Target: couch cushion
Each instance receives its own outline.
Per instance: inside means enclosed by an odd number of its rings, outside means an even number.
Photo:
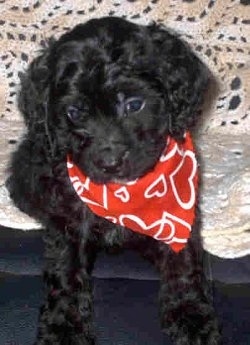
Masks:
[[[24,232],[24,231],[5,228],[0,229],[0,272],[3,272],[22,275],[41,275],[43,260],[43,250],[42,231],[34,231]],[[93,275],[98,278],[108,279],[109,278],[118,278],[157,280],[158,275],[154,268],[147,262],[140,257],[137,253],[130,251],[126,251],[120,255],[108,255],[104,253],[100,253],[96,263]],[[210,280],[215,280],[227,283],[241,283],[250,282],[250,255],[236,259],[222,259],[205,252],[204,261],[207,275]]]
[[[94,279],[95,319],[97,337],[100,345],[172,345],[169,339],[161,333],[158,312],[157,296],[158,292],[158,281],[115,279]],[[0,282],[0,334],[1,344],[32,345],[35,337],[39,306],[42,301],[42,285],[40,277],[22,277],[7,277]],[[223,326],[223,345],[245,345],[250,344],[249,322],[250,314],[250,298],[246,296],[241,296],[241,290],[230,296],[217,289],[214,292],[214,302],[220,321]]]

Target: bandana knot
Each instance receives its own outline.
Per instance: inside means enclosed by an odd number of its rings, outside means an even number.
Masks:
[[[140,178],[130,182],[122,184],[115,183],[97,184],[91,181],[74,163],[69,155],[67,158],[67,166],[69,177],[77,194],[84,203],[97,215],[103,217],[109,221],[123,226],[139,233],[150,236],[169,245],[176,253],[184,248],[188,240],[195,217],[196,194],[198,182],[197,164],[192,141],[190,134],[187,131],[183,143],[178,143],[173,139],[168,136],[165,149],[153,170]]]

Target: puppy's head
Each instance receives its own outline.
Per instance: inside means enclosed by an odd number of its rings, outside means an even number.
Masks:
[[[31,137],[40,142],[45,152],[56,160],[65,159],[66,154],[71,154],[74,162],[96,183],[105,183],[111,181],[130,181],[144,174],[154,166],[166,144],[166,136],[170,135],[178,140],[182,138],[184,133],[193,123],[207,83],[207,71],[188,46],[173,34],[158,25],[140,26],[118,18],[101,18],[79,25],[56,41],[52,42],[42,55],[34,60],[21,82],[21,91],[19,95],[19,107],[23,114]]]

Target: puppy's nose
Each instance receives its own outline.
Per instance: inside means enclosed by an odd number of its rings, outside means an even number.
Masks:
[[[125,151],[124,151],[117,153],[113,153],[112,150],[108,149],[104,149],[101,153],[100,157],[94,160],[94,164],[95,164],[97,168],[104,172],[109,173],[118,173],[123,163],[125,155]]]

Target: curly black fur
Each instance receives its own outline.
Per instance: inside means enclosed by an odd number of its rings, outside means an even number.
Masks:
[[[178,254],[173,253],[167,245],[115,225],[93,214],[76,195],[69,180],[66,167],[66,156],[69,152],[75,161],[91,179],[98,183],[105,183],[109,181],[128,181],[140,176],[152,168],[158,159],[165,145],[165,137],[170,134],[177,140],[182,140],[183,134],[194,123],[208,80],[207,70],[186,44],[175,35],[159,25],[141,26],[116,18],[101,18],[79,25],[58,40],[51,40],[48,46],[31,64],[22,78],[18,104],[28,129],[10,163],[11,175],[7,183],[12,199],[19,208],[42,223],[45,228],[44,237],[46,246],[44,278],[46,285],[46,302],[41,309],[36,345],[85,345],[96,344],[92,321],[92,298],[91,273],[98,251],[128,248],[137,250],[157,267],[161,276],[160,299],[160,311],[163,330],[169,334],[177,345],[219,345],[219,334],[205,279],[202,272],[202,252],[197,224],[186,248]]]

